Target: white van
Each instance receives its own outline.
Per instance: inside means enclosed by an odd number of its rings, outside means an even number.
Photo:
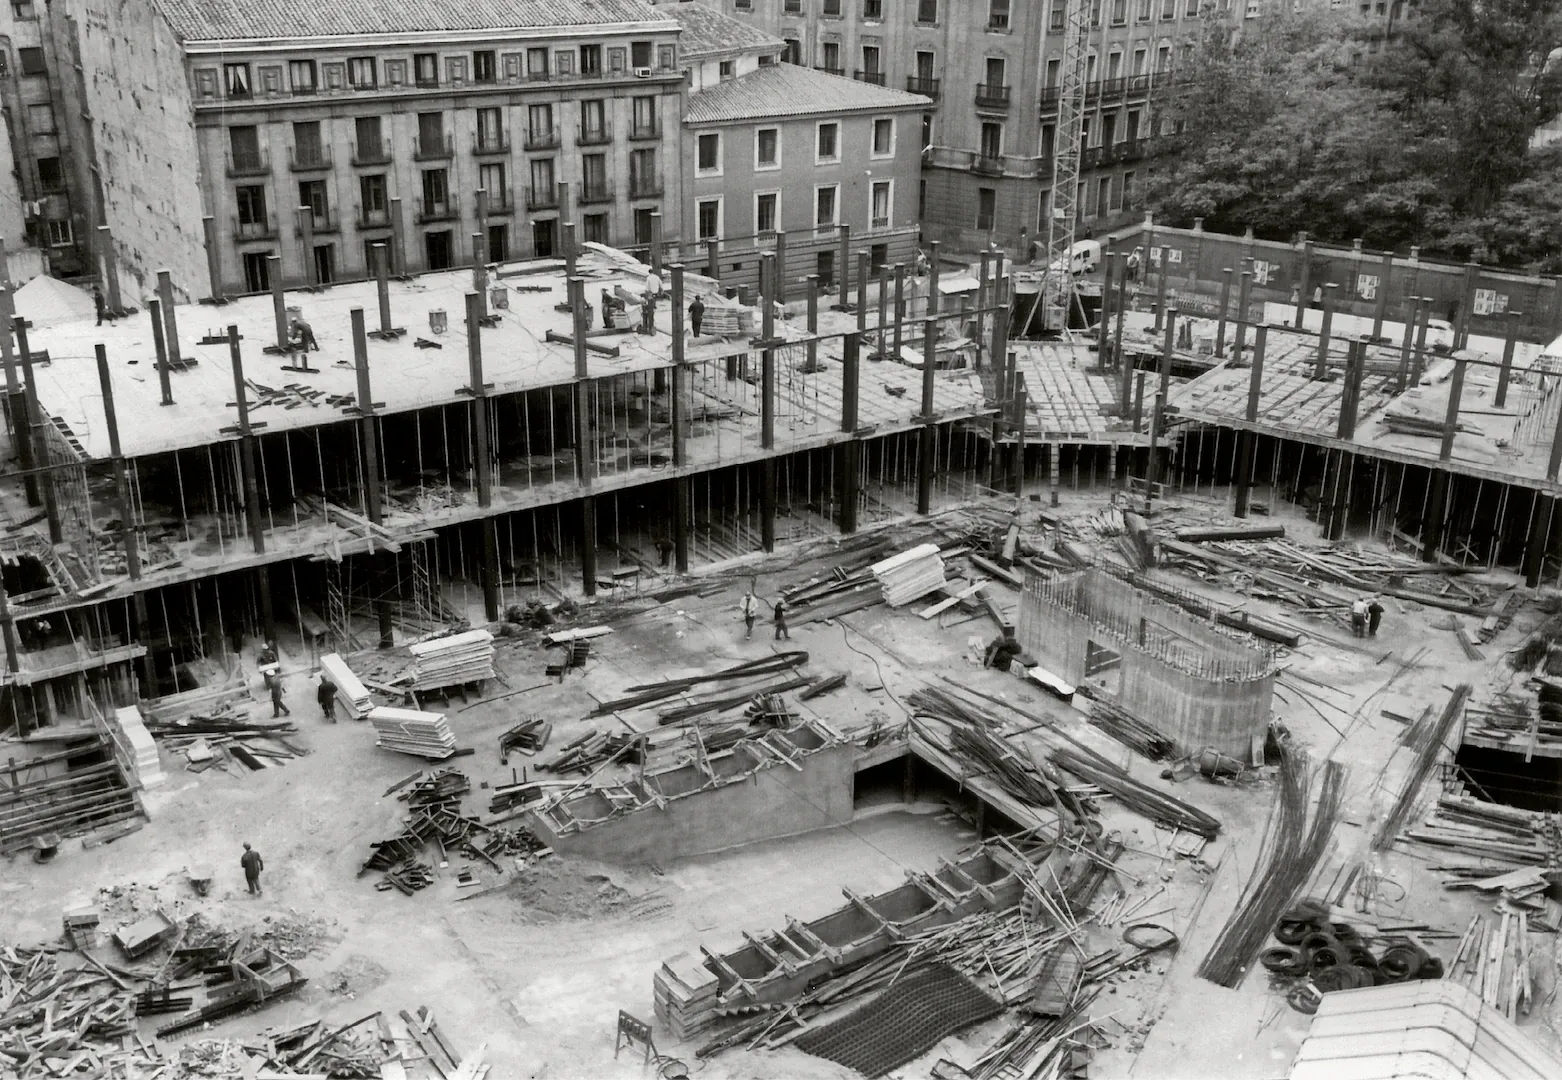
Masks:
[[[1093,240],[1076,241],[1072,247],[1069,260],[1070,273],[1076,275],[1092,272],[1099,266],[1102,252],[1100,242]],[[1053,268],[1061,270],[1061,266],[1054,264]]]

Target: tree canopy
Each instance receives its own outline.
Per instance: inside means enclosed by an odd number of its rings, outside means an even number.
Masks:
[[[1530,148],[1534,132],[1562,108],[1562,15],[1562,0],[1426,0],[1387,36],[1381,26],[1335,11],[1269,12],[1254,20],[1227,13],[1209,15],[1160,119],[1181,144],[1172,164],[1151,176],[1145,197],[1157,216],[1179,225],[1201,216],[1211,228],[1286,240],[1300,230],[1331,243],[1361,238],[1374,247],[1401,249],[1414,244],[1431,254],[1559,270],[1562,258],[1562,147]]]

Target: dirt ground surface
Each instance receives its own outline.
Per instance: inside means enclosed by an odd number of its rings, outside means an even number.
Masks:
[[[156,908],[182,920],[197,915],[215,932],[259,934],[298,963],[311,982],[301,994],[174,1039],[247,1036],[322,1016],[329,1024],[428,1005],[458,1049],[485,1044],[492,1077],[647,1077],[638,1053],[613,1054],[617,1011],[653,1019],[651,974],[665,958],[740,945],[742,934],[815,917],[841,905],[843,887],[865,895],[892,887],[976,842],[973,825],[935,800],[904,804],[869,798],[851,826],[655,866],[604,865],[554,857],[508,873],[509,885],[471,897],[454,880],[468,860],[452,858],[431,887],[412,896],[372,888],[378,874],[357,875],[373,841],[396,835],[405,804],[382,793],[420,762],[375,747],[371,725],[344,720],[332,726],[295,700],[304,758],[245,775],[184,772],[183,758],[164,752],[168,783],[144,795],[151,821],[137,833],[91,850],[71,841],[52,864],[0,863],[0,945],[56,938],[63,910],[85,902],[100,906],[105,931]],[[1168,851],[1171,835],[1121,807],[1107,806],[1102,817],[1127,845],[1118,876],[1129,896],[1156,895],[1142,910],[1182,937],[1179,951],[1113,977],[1091,1010],[1099,1036],[1091,1077],[1268,1079],[1285,1076],[1310,1019],[1290,1008],[1261,968],[1228,990],[1193,975],[1247,882],[1274,794],[1272,777],[1217,785],[1195,777],[1176,784],[1083,721],[1077,710],[966,659],[968,638],[994,635],[990,618],[924,620],[880,605],[834,621],[794,627],[790,647],[809,650],[813,672],[845,671],[847,687],[801,706],[848,733],[905,720],[905,694],[944,676],[1043,713],[1147,782],[1217,815],[1225,828],[1194,861]],[[1317,681],[1311,698],[1282,689],[1275,715],[1318,762],[1331,756],[1350,767],[1340,824],[1317,880],[1327,890],[1361,857],[1382,803],[1374,788],[1402,728],[1379,711],[1387,698],[1440,707],[1456,683],[1473,682],[1478,700],[1516,678],[1501,660],[1542,617],[1531,604],[1476,662],[1418,604],[1392,603],[1378,639],[1354,639],[1347,627],[1251,598],[1248,609],[1287,618],[1307,629],[1304,645],[1282,657],[1289,670]],[[614,610],[612,635],[596,640],[586,670],[552,682],[541,674],[550,654],[533,643],[501,639],[496,666],[515,695],[449,707],[450,729],[477,754],[451,761],[473,780],[467,812],[486,814],[488,787],[513,778],[496,754],[496,736],[527,713],[554,718],[553,748],[589,727],[616,728],[618,719],[581,720],[596,703],[639,681],[711,669],[778,650],[767,631],[745,642],[736,601],[751,578],[764,596],[834,563],[834,545],[816,543],[707,570],[697,580],[726,587],[717,593]],[[1424,922],[1454,934],[1428,943],[1445,959],[1473,913],[1491,910],[1490,899],[1442,889],[1436,855],[1401,847],[1378,858],[1372,886],[1351,901],[1378,922]],[[856,1075],[793,1049],[759,1054],[736,1049],[703,1061],[659,1030],[657,1046],[711,1079]],[[1562,1013],[1553,991],[1561,958],[1554,935],[1535,934],[1536,1009],[1520,1024],[1556,1051]],[[1001,1018],[954,1036],[895,1076],[925,1078],[940,1057],[968,1064],[1004,1030]],[[263,896],[248,896],[238,862],[244,840],[264,856]],[[1223,493],[1174,496],[1187,518],[1224,516]],[[1081,518],[1105,504],[1107,491],[1064,492],[1059,514]],[[186,874],[210,866],[216,875],[210,895],[197,897]],[[1221,586],[1178,575],[1179,586],[1231,602]],[[1300,513],[1284,520],[1296,540],[1317,535]],[[1114,944],[1122,928],[1095,928],[1092,942]],[[499,881],[488,865],[470,866],[485,888]],[[583,613],[581,625],[601,620],[607,606]]]

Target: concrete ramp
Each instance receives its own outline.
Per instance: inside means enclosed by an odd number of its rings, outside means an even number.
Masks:
[[[1289,1075],[1289,1080],[1539,1080],[1562,1078],[1562,1061],[1548,1054],[1530,1037],[1467,988],[1454,982],[1430,980],[1325,994]]]

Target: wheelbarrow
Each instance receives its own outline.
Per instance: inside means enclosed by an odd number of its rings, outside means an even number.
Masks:
[[[191,886],[197,896],[205,897],[210,893],[214,879],[214,872],[208,867],[202,867],[187,871]]]

